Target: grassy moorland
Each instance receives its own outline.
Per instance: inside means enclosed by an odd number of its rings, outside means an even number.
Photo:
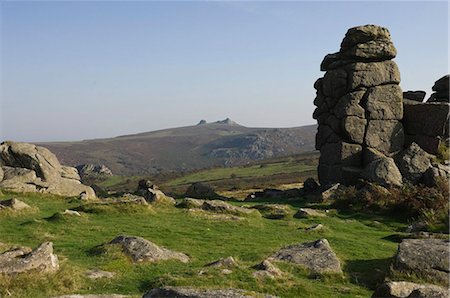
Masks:
[[[325,218],[311,219],[296,219],[292,217],[281,220],[272,220],[253,215],[241,221],[231,220],[218,220],[190,214],[184,210],[173,207],[134,207],[115,209],[114,207],[85,209],[81,217],[67,217],[51,216],[57,212],[87,204],[75,199],[44,195],[24,195],[2,194],[0,198],[19,197],[34,208],[30,211],[15,214],[7,212],[0,214],[0,238],[2,251],[14,245],[35,247],[44,241],[52,241],[62,267],[58,273],[44,276],[26,274],[12,278],[0,277],[0,296],[23,297],[51,297],[55,295],[73,293],[111,293],[126,294],[139,297],[150,288],[165,285],[186,285],[198,287],[233,287],[273,294],[282,297],[369,297],[375,286],[385,275],[402,234],[398,232],[406,224],[391,219],[354,213],[340,213],[332,209]],[[327,238],[343,264],[343,276],[312,276],[302,268],[288,264],[276,263],[287,275],[275,280],[257,280],[252,277],[252,267],[283,246],[315,239]],[[113,251],[106,255],[92,254],[93,247],[109,241],[119,234],[125,234],[143,237],[165,247],[188,254],[192,261],[186,264],[174,261],[167,261],[156,264],[133,264],[119,253]],[[206,274],[198,275],[206,263],[231,255],[237,259],[241,266],[228,275],[223,275],[217,270],[208,270]],[[116,272],[115,278],[92,281],[84,276],[85,271],[94,268]],[[309,205],[303,198],[284,201],[294,211],[299,207]],[[319,232],[306,232],[305,228],[316,223],[322,223],[326,228]],[[316,208],[327,208],[316,204]]]
[[[169,192],[176,195],[181,195],[189,185],[195,182],[201,182],[209,184],[220,190],[238,189],[261,188],[277,186],[281,184],[296,183],[304,180],[308,177],[315,177],[318,159],[318,153],[312,152],[291,156],[269,159],[264,161],[256,162],[243,166],[214,168],[191,172],[182,175],[178,174],[169,174],[154,176],[113,176],[96,184],[105,190],[118,191],[134,191],[139,180],[144,178],[152,180],[162,188],[165,192]]]

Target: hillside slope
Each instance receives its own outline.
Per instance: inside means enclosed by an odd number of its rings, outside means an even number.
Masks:
[[[290,155],[314,150],[315,125],[292,128],[250,128],[239,125],[227,119],[211,123],[205,123],[201,122],[197,125],[122,136],[106,139],[98,139],[73,142],[40,143],[56,154],[63,164],[76,165],[87,163],[103,164],[110,168],[114,174],[126,175],[151,174],[167,171],[186,171],[217,166],[230,166],[244,164],[251,161],[280,156]]]

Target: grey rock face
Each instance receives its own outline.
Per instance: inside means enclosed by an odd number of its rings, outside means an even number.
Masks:
[[[410,298],[415,297],[444,298],[448,297],[449,291],[442,287],[434,285],[428,284],[419,284],[411,282],[401,281],[389,281],[391,282],[386,282],[379,286],[375,292],[372,296],[372,298],[404,298],[408,297]],[[416,296],[420,293],[424,293],[420,290],[423,290],[427,292],[431,291],[435,295],[433,296],[426,295],[422,296]],[[419,293],[411,294],[417,291],[419,289]]]
[[[399,86],[400,74],[396,63],[390,60],[396,56],[396,50],[391,40],[389,31],[385,28],[373,25],[366,25],[349,29],[342,42],[340,51],[326,56],[321,65],[321,69],[326,71],[324,77],[316,81],[314,87],[318,91],[314,103],[317,107],[313,116],[317,120],[319,125],[316,137],[316,147],[321,153],[318,171],[320,184],[325,185],[340,183],[347,185],[356,183],[367,165],[362,157],[363,148],[372,148],[389,156],[403,150],[404,138],[403,124],[399,121],[403,118],[403,94]]]
[[[34,271],[42,273],[58,271],[59,265],[57,256],[53,254],[53,246],[52,242],[44,242],[39,247],[32,251],[28,248],[20,248],[8,251],[0,254],[0,273],[10,275]]]
[[[408,148],[399,154],[396,158],[396,162],[401,173],[404,179],[413,182],[419,182],[422,178],[425,173],[431,166],[431,156],[421,148],[416,143],[412,143]]]
[[[424,173],[423,178],[423,182],[426,186],[430,187],[434,187],[438,184],[438,179],[443,179],[448,180],[450,177],[450,168],[449,166],[436,163],[433,163],[431,167]]]
[[[244,298],[249,297],[270,298],[274,298],[277,296],[268,295],[245,290],[237,289],[198,289],[190,287],[165,287],[161,288],[155,288],[150,290],[144,294],[143,298],[174,298],[178,297],[187,298]]]
[[[95,192],[88,186],[81,184],[76,169],[71,167],[61,166],[55,155],[45,148],[31,144],[6,141],[0,144],[0,165],[2,168],[3,177],[0,181],[0,187],[11,191],[20,192],[41,192],[54,194],[64,196],[78,196],[84,193],[90,198],[95,198]]]
[[[448,285],[449,275],[449,248],[450,248],[448,240],[438,239],[405,239],[400,244],[397,252],[394,258],[393,266],[395,270],[408,273],[412,273],[430,282],[439,282]]]
[[[342,273],[339,260],[331,248],[327,240],[325,239],[321,239],[316,241],[292,245],[283,248],[271,256],[273,259],[292,263],[303,266],[315,273]]]
[[[189,262],[189,257],[183,253],[172,251],[166,248],[160,247],[153,243],[145,239],[140,237],[130,236],[125,236],[121,235],[113,239],[109,244],[116,244],[121,246],[123,252],[133,260],[133,262],[155,262],[167,260],[172,259],[178,260],[184,263]]]
[[[75,168],[78,170],[79,174],[83,180],[85,180],[89,178],[105,178],[109,177],[113,175],[112,171],[107,167],[104,165],[84,164],[83,165],[79,165]]]

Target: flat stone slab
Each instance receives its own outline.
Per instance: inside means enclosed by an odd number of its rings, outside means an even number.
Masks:
[[[276,296],[269,295],[240,289],[198,289],[190,287],[165,287],[161,288],[157,288],[149,290],[142,298],[172,298],[176,297],[191,298],[244,298],[248,297],[271,298],[276,298]]]
[[[183,253],[173,251],[163,247],[161,247],[141,237],[129,236],[120,235],[113,239],[109,244],[116,244],[121,246],[123,252],[133,260],[133,262],[155,262],[173,259],[178,260],[184,263],[189,262],[189,257]]]
[[[315,241],[291,245],[283,248],[271,256],[272,259],[277,260],[284,261],[303,266],[315,273],[342,273],[342,272],[339,260],[326,239],[320,239]]]

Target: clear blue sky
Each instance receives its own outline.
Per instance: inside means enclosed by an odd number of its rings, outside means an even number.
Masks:
[[[448,2],[419,2],[1,2],[1,83],[1,139],[28,141],[73,140],[112,136],[194,124],[201,119],[213,121],[229,117],[243,125],[263,127],[291,127],[316,123],[312,118],[315,80],[324,74],[319,71],[319,65],[325,54],[337,51],[348,27],[371,23],[388,27],[398,51],[397,61],[402,75],[401,87],[405,90],[430,90],[435,80],[448,72]]]

